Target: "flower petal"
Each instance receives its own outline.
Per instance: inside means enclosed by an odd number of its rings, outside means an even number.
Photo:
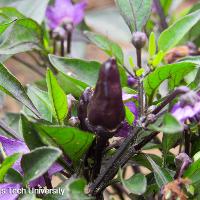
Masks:
[[[28,147],[26,145],[23,141],[15,139],[8,138],[3,136],[0,136],[0,142],[2,145],[3,149],[5,152],[7,156],[13,155],[15,153],[28,153],[29,151]],[[14,165],[13,164],[13,168],[19,171],[20,172],[22,171],[20,165],[20,160],[22,159],[18,159]]]
[[[0,184],[0,200],[17,200],[17,198],[19,194],[14,193],[14,189],[20,189],[21,187],[21,185],[19,184],[14,184],[6,183],[2,183],[4,184]]]
[[[83,20],[84,16],[84,11],[87,5],[87,2],[85,1],[81,1],[83,2],[77,3],[74,7],[74,16],[73,21],[76,26],[78,24]]]

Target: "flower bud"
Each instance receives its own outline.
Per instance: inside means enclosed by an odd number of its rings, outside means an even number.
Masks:
[[[90,100],[93,94],[93,90],[92,89],[88,87],[89,88],[86,88],[82,95],[81,95],[78,107],[78,117],[80,121],[80,125],[83,130],[87,130],[87,127],[85,123],[85,119],[87,118],[87,108]]]
[[[180,153],[180,154],[176,156],[175,160],[175,164],[177,168],[177,171],[176,178],[180,178],[183,174],[184,172],[192,162],[192,159],[185,153]]]
[[[73,127],[78,127],[80,123],[80,119],[79,121],[78,117],[73,117],[75,116],[72,117],[68,120],[68,124]]]
[[[138,81],[139,83],[138,79],[131,76],[128,76],[128,78],[127,82],[130,87],[134,87],[138,86]]]
[[[144,47],[147,40],[146,34],[143,32],[134,32],[132,36],[132,43],[136,49],[140,49]]]
[[[94,93],[92,97],[88,106],[88,114],[87,116],[90,124],[94,126],[101,126],[106,129],[110,130],[114,130],[117,129],[119,124],[124,120],[125,116],[125,112],[123,103],[122,98],[122,91],[120,83],[120,79],[118,70],[115,59],[109,59],[108,61],[103,64],[100,70],[98,79]]]

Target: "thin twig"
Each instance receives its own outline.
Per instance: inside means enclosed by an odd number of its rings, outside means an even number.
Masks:
[[[13,56],[12,58],[17,61],[28,67],[30,69],[38,74],[43,77],[44,75],[43,69],[42,71],[39,67],[36,67],[30,63],[16,56]]]
[[[154,4],[158,14],[160,18],[160,22],[162,30],[165,30],[168,26],[167,21],[166,23],[166,18],[162,7],[160,1],[161,0],[154,0]]]
[[[143,116],[144,112],[144,101],[143,96],[144,96],[143,92],[144,94],[143,89],[143,83],[141,79],[140,78],[138,86],[139,88],[139,92],[138,90],[139,96],[139,115],[140,117]],[[142,67],[141,64],[142,66],[141,58],[142,54],[141,56],[142,51],[141,53],[141,48],[136,48],[137,60],[137,65],[140,69]]]
[[[52,189],[53,187],[51,182],[51,178],[50,180],[49,175],[47,171],[43,176],[47,187],[47,189]]]
[[[71,53],[71,49],[72,37],[72,31],[67,31],[67,54],[70,54]]]
[[[156,108],[153,110],[152,114],[156,115],[158,113],[168,104],[175,98],[179,95],[186,93],[187,91],[181,88],[177,88],[176,90],[171,93],[171,94],[167,96],[165,100]]]
[[[65,55],[65,41],[62,37],[60,40],[60,54],[63,58]]]
[[[104,170],[100,174],[94,182],[90,187],[90,193],[92,194],[96,194],[102,191],[102,187],[103,189],[107,183],[108,182],[114,177],[118,170],[121,165],[121,162],[124,162],[122,158],[123,156],[124,158],[126,157],[124,154],[130,146],[131,145],[134,143],[135,139],[139,133],[141,129],[142,128],[136,128],[135,126],[134,130],[131,130],[129,135],[113,157],[110,160],[107,164]]]
[[[105,167],[105,170],[99,175],[95,181],[95,182],[90,185],[90,193],[93,195],[95,195],[102,191],[107,186],[107,182],[108,182],[113,179],[113,178],[116,174],[119,168],[124,166],[126,162],[144,146],[156,136],[160,132],[154,132],[151,134],[147,136],[139,143],[135,145],[132,145],[135,139],[140,132],[141,129],[139,128],[135,128],[131,135],[131,132],[130,134],[124,142],[122,146],[120,147],[116,153],[111,159]]]
[[[135,78],[135,76],[123,65],[121,65],[124,69],[131,77]]]
[[[57,41],[54,37],[53,39],[53,54],[56,55],[57,53]]]
[[[191,138],[190,135],[189,130],[184,130],[184,141],[185,149],[185,153],[190,156],[190,142]]]

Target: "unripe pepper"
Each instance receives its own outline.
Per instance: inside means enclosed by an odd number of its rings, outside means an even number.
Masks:
[[[89,123],[93,126],[100,126],[106,129],[107,130],[112,131],[116,130],[125,117],[125,112],[123,103],[122,98],[122,92],[119,73],[115,59],[111,58],[103,64],[100,70],[98,79],[94,93],[88,105],[87,111],[87,115]]]

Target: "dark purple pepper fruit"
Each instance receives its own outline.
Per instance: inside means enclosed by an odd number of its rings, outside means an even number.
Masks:
[[[120,78],[119,73],[115,59],[109,59],[108,61],[103,64],[100,70],[98,79],[94,93],[94,94],[91,99],[88,106],[87,115],[89,123],[94,126],[100,126],[108,130],[116,130],[125,117],[125,112],[123,103],[122,98],[122,91],[120,83]]]

